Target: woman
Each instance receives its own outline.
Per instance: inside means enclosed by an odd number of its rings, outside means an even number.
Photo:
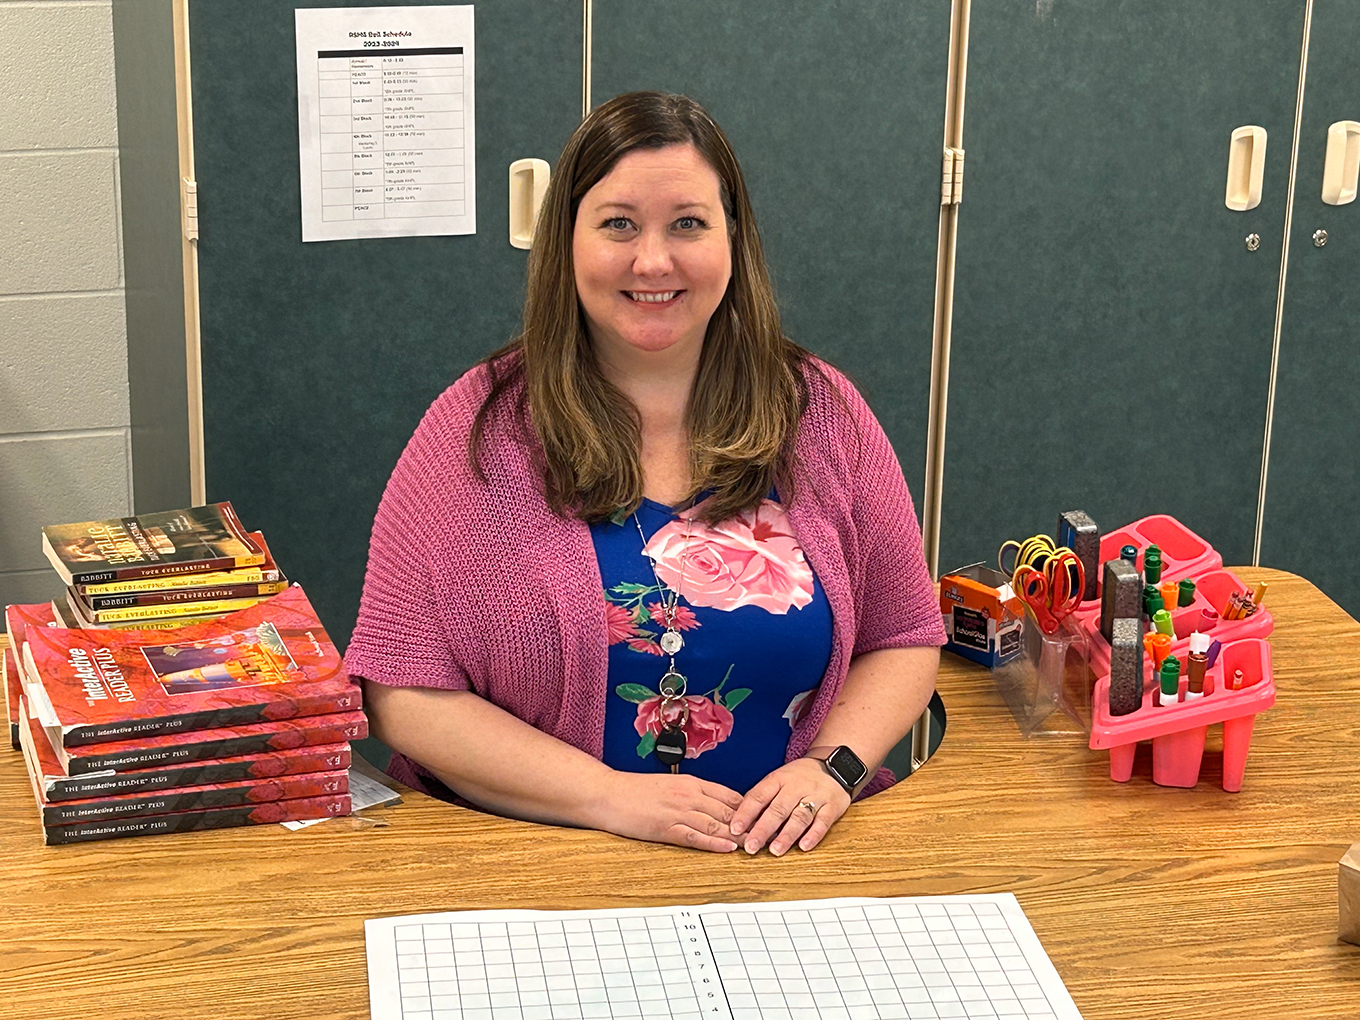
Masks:
[[[567,142],[541,212],[532,251],[522,334],[450,387],[430,408],[393,473],[375,521],[367,579],[346,665],[365,683],[374,734],[395,749],[391,774],[422,789],[506,815],[722,852],[812,850],[853,800],[894,781],[879,764],[928,704],[944,635],[911,501],[891,447],[862,399],[844,378],[783,337],[743,177],[725,137],[700,106],[682,96],[634,92],[597,108]]]

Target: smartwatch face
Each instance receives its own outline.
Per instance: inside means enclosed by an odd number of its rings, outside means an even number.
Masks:
[[[847,747],[841,746],[826,758],[826,766],[849,787],[854,787],[863,779],[867,769],[854,753]]]

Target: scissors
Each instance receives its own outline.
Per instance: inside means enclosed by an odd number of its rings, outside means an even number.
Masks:
[[[1016,567],[1012,580],[1013,588],[1033,612],[1044,634],[1056,634],[1063,620],[1079,607],[1085,585],[1084,569],[1081,561],[1072,550],[1059,546],[1045,557],[1041,566],[1033,566],[1022,562]]]
[[[1058,552],[1059,548],[1051,538],[1043,534],[1039,534],[1023,541],[1009,540],[1003,543],[999,549],[997,561],[998,567],[1003,574],[1013,577],[1016,570],[1022,565],[1041,569],[1048,558]],[[1014,551],[1015,557],[1013,565],[1008,569],[1005,562],[1008,551]]]

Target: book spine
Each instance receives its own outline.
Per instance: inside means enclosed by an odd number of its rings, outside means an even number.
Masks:
[[[258,599],[284,591],[288,582],[271,582],[237,584],[153,592],[93,596],[77,594],[83,604],[93,611],[145,607],[174,606],[200,614],[230,611],[199,607],[199,603],[212,603],[218,600],[248,599],[252,605]]]
[[[249,825],[324,818],[349,814],[351,809],[351,797],[347,793],[324,797],[277,801],[265,804],[172,813],[133,819],[110,820],[62,825],[44,825],[45,844],[50,846],[106,839]]]
[[[237,557],[221,557],[182,563],[155,563],[111,570],[73,572],[70,584],[77,585],[119,581],[151,577],[166,577],[192,573],[227,570],[243,567],[258,566],[266,561],[263,552]]]
[[[352,684],[348,690],[322,695],[300,696],[286,702],[215,708],[192,713],[127,722],[119,722],[76,726],[63,733],[62,744],[67,749],[84,745],[234,726],[354,711],[363,706],[361,688]]]
[[[67,755],[67,775],[78,776],[106,770],[125,771],[151,767],[167,763],[242,756],[301,746],[309,746],[361,739],[367,736],[367,721],[362,719],[354,722],[328,725],[309,730],[242,734],[199,743],[191,743],[81,755]]]
[[[45,805],[42,810],[44,825],[59,825],[187,811],[253,805],[290,799],[331,796],[348,792],[348,776],[344,771],[312,774],[183,790],[173,789],[147,795],[117,796],[111,798]]]
[[[224,614],[251,607],[262,600],[258,597],[223,599],[143,606],[132,606],[124,608],[90,611],[88,615],[97,624],[146,620],[186,615]]]
[[[49,778],[44,793],[47,803],[160,791],[181,787],[225,783],[255,778],[265,779],[288,775],[349,769],[352,757],[348,744],[318,746],[313,754],[274,755],[228,761],[196,763],[159,769],[66,778]]]
[[[150,578],[101,584],[85,584],[77,586],[77,594],[86,600],[115,595],[137,594],[218,586],[283,583],[284,588],[287,584],[277,567],[252,567],[230,572],[221,571],[189,576]]]

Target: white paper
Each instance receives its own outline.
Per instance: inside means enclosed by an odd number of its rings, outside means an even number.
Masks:
[[[350,796],[352,802],[351,813],[359,811],[392,801],[400,800],[400,794],[379,782],[356,770],[351,768],[348,775]],[[295,831],[331,819],[325,818],[283,822],[284,827]]]
[[[302,241],[475,233],[475,135],[473,6],[402,7],[310,8],[295,10],[302,222]]]
[[[860,898],[585,911],[467,911],[366,920],[365,926],[371,1020],[428,1020],[435,1017],[553,1018],[558,1017],[641,1017],[674,1020],[760,1020],[830,1016],[867,1020],[912,1017],[1014,1017],[1029,1020],[1081,1020],[1079,1013],[1013,894],[967,896]]]

